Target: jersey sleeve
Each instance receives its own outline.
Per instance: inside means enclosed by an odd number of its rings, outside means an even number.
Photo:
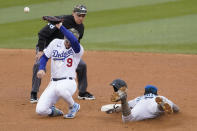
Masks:
[[[46,70],[46,65],[49,58],[48,59],[44,53],[40,59],[39,71],[40,70]]]
[[[51,42],[47,47],[47,48],[44,49],[44,53],[46,57],[51,58],[53,51],[53,49],[58,40],[56,39],[55,39],[52,41]]]

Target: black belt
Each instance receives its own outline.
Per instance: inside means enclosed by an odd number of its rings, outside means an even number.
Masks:
[[[60,78],[52,78],[53,81],[57,81],[65,79],[73,80],[73,78],[71,77],[64,77]]]

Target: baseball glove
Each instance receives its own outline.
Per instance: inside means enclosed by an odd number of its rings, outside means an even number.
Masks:
[[[114,79],[110,85],[113,86],[114,91],[111,97],[111,101],[113,102],[117,102],[121,100],[123,98],[127,97],[127,92],[126,94],[127,90],[127,86],[126,82],[120,79],[115,79],[115,81]]]
[[[125,92],[127,92],[127,88],[125,87],[121,87],[117,92],[113,92],[113,93],[111,97],[111,101],[113,102],[117,102],[121,100],[122,98],[127,97],[127,93]]]
[[[117,92],[113,92],[113,94],[111,96],[111,100],[112,102],[116,102],[119,101],[120,97],[118,93]]]
[[[52,25],[58,24],[64,21],[63,20],[63,19],[55,17],[56,16],[43,16],[43,20],[47,21],[52,24],[54,24]]]

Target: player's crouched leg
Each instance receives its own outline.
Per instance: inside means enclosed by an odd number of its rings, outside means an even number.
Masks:
[[[36,113],[39,115],[43,116],[47,116],[51,114],[52,112],[52,110],[50,108],[41,106],[38,104],[37,103],[36,109]]]
[[[55,106],[50,107],[52,108],[46,107],[45,107],[37,105],[36,109],[36,113],[39,115],[44,116],[48,116],[52,117],[57,116],[62,116],[63,114],[64,113],[60,110],[56,108],[55,107]]]

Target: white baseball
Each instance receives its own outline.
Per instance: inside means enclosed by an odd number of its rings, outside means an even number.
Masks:
[[[24,10],[25,13],[27,13],[31,10],[30,9],[29,7],[25,7]]]

